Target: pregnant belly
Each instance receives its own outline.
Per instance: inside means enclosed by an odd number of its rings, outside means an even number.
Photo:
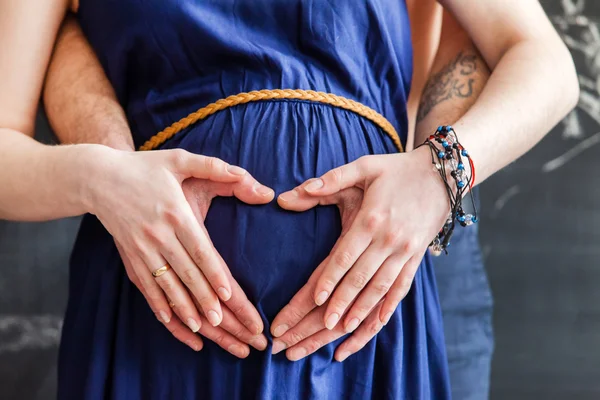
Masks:
[[[180,147],[194,153],[219,157],[230,163],[244,167],[262,183],[274,189],[277,195],[294,187],[307,179],[318,176],[335,167],[352,161],[363,155],[393,152],[394,147],[389,138],[370,122],[350,112],[314,103],[278,101],[254,103],[225,110],[199,123],[166,144],[164,148]],[[335,206],[317,207],[302,213],[289,212],[280,208],[275,201],[267,205],[255,206],[247,205],[234,198],[216,198],[211,205],[205,223],[212,240],[234,276],[251,300],[267,320],[271,320],[276,314],[306,282],[313,271],[328,254],[339,236],[341,228],[338,210]]]

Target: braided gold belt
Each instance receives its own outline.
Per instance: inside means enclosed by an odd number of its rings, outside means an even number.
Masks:
[[[210,104],[183,118],[152,137],[138,149],[142,151],[155,149],[179,132],[193,124],[221,110],[241,104],[252,102],[279,99],[285,99],[306,100],[325,104],[351,111],[368,119],[382,129],[392,140],[399,152],[403,152],[403,146],[395,129],[386,118],[374,110],[358,102],[332,94],[310,90],[292,89],[264,89],[266,90],[254,91],[233,95]]]

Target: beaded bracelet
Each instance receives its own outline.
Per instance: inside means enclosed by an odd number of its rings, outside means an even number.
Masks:
[[[472,190],[468,190],[474,212],[473,214],[465,213],[462,206],[462,201],[466,190],[471,189],[475,179],[475,169],[474,164],[467,151],[459,142],[455,130],[450,126],[439,126],[435,132],[419,147],[426,145],[431,149],[432,161],[435,170],[439,172],[447,192],[450,204],[450,212],[444,225],[430,245],[434,252],[439,253],[443,251],[447,254],[447,250],[457,221],[463,227],[469,226],[478,221],[477,212]],[[463,156],[468,161],[471,173],[467,174],[463,160]],[[450,175],[454,181],[454,185],[449,185],[447,172],[450,168]]]

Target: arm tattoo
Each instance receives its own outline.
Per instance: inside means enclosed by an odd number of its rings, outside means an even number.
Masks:
[[[473,96],[473,85],[475,81],[474,75],[477,70],[477,54],[465,54],[461,51],[454,60],[449,63],[427,81],[419,107],[417,122],[423,120],[431,111],[436,106],[441,103],[456,97],[465,99]]]

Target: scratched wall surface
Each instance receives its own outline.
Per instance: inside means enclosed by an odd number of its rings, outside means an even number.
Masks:
[[[492,399],[600,399],[600,289],[600,182],[596,173],[600,136],[600,0],[541,0],[575,57],[582,89],[579,107],[534,150],[490,179],[482,188],[483,213],[482,242],[495,299],[495,323],[497,342],[492,381]],[[41,224],[14,224],[0,221],[0,354],[0,399],[50,399],[54,397],[57,349],[66,297],[68,256],[78,225],[78,218]],[[40,117],[38,132],[41,139],[50,141],[47,123]]]
[[[529,154],[497,174],[482,186],[484,214],[481,237],[495,301],[495,321],[497,343],[492,375],[492,399],[600,399],[600,219],[600,181],[598,177],[598,156],[600,137],[600,0],[548,0],[542,2],[575,58],[582,90],[578,108]]]

